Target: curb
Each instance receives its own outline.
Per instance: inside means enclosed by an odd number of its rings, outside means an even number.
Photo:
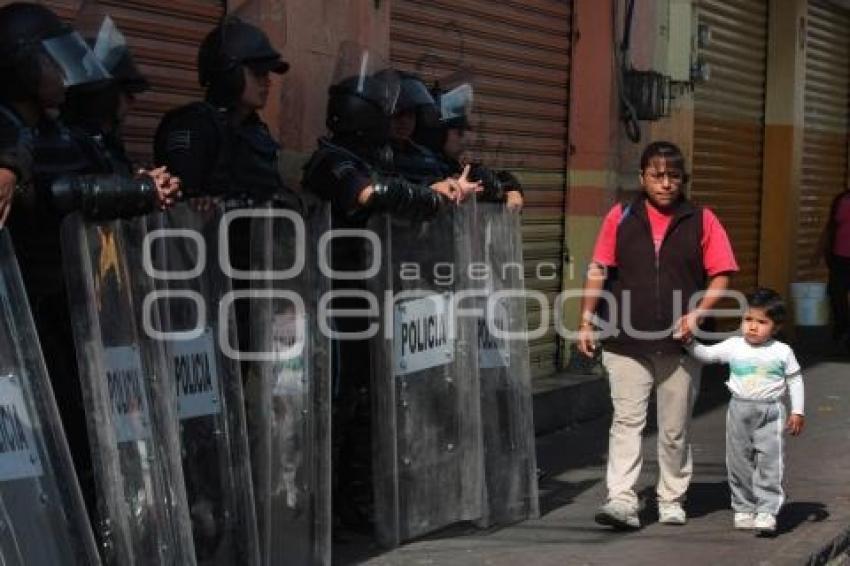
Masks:
[[[843,564],[846,560],[836,561],[835,559],[840,558],[843,553],[846,559],[847,550],[850,548],[850,525],[840,534],[834,538],[820,549],[812,554],[806,562],[806,566],[818,566],[831,564]]]
[[[600,417],[612,411],[608,381],[604,375],[584,375],[569,373],[560,373],[551,377],[535,380],[533,398],[533,416],[536,436],[542,436],[590,420]]]

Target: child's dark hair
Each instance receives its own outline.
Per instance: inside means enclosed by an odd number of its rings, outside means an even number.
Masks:
[[[686,164],[684,155],[678,146],[668,141],[656,141],[646,146],[641,155],[640,162],[640,167],[641,171],[645,171],[653,159],[663,159],[668,169],[681,171],[683,175],[683,182],[687,183],[689,176],[686,170]]]
[[[768,288],[758,288],[747,296],[747,302],[749,307],[763,309],[770,320],[777,324],[781,324],[785,321],[787,313],[785,302],[777,292]]]

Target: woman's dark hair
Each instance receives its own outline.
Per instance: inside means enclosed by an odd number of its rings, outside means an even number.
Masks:
[[[669,169],[681,171],[683,178],[683,183],[687,183],[689,179],[689,175],[686,170],[686,165],[685,158],[679,147],[672,143],[667,141],[659,141],[648,144],[641,155],[640,162],[640,170],[644,172],[652,160],[657,159],[663,159]]]
[[[770,320],[777,324],[782,324],[786,319],[787,311],[785,303],[781,296],[774,290],[767,288],[758,288],[747,296],[748,307],[763,309]]]

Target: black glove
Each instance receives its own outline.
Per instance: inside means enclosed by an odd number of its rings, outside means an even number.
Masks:
[[[502,186],[503,192],[516,191],[523,195],[523,190],[519,180],[512,172],[503,169],[496,174]]]
[[[51,188],[54,206],[62,213],[80,210],[88,220],[108,220],[145,214],[154,210],[157,202],[157,193],[154,181],[148,174],[131,177],[112,174],[101,174],[97,175],[83,175],[63,176],[54,181]]]
[[[436,216],[443,206],[443,197],[429,187],[412,183],[400,177],[386,177],[378,180],[372,184],[373,192],[369,203],[370,207],[377,211],[390,213],[394,215],[415,220],[429,220]]]
[[[478,200],[490,202],[503,202],[505,197],[502,183],[496,172],[486,167],[479,165],[474,165],[471,169],[469,177],[471,180],[480,181],[484,190],[478,196]]]
[[[474,165],[470,174],[470,178],[481,182],[485,190],[478,197],[480,201],[495,202],[504,202],[506,198],[506,193],[510,191],[519,191],[522,195],[522,188],[520,182],[513,174],[508,171],[495,171],[481,165]]]

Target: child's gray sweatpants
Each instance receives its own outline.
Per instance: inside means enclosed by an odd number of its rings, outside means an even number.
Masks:
[[[782,486],[784,469],[783,454],[783,437],[786,419],[786,408],[780,400],[768,401],[750,400],[733,397],[730,401],[727,413],[726,432],[726,463],[731,493],[732,508],[737,512],[778,514],[784,500],[784,492]]]

